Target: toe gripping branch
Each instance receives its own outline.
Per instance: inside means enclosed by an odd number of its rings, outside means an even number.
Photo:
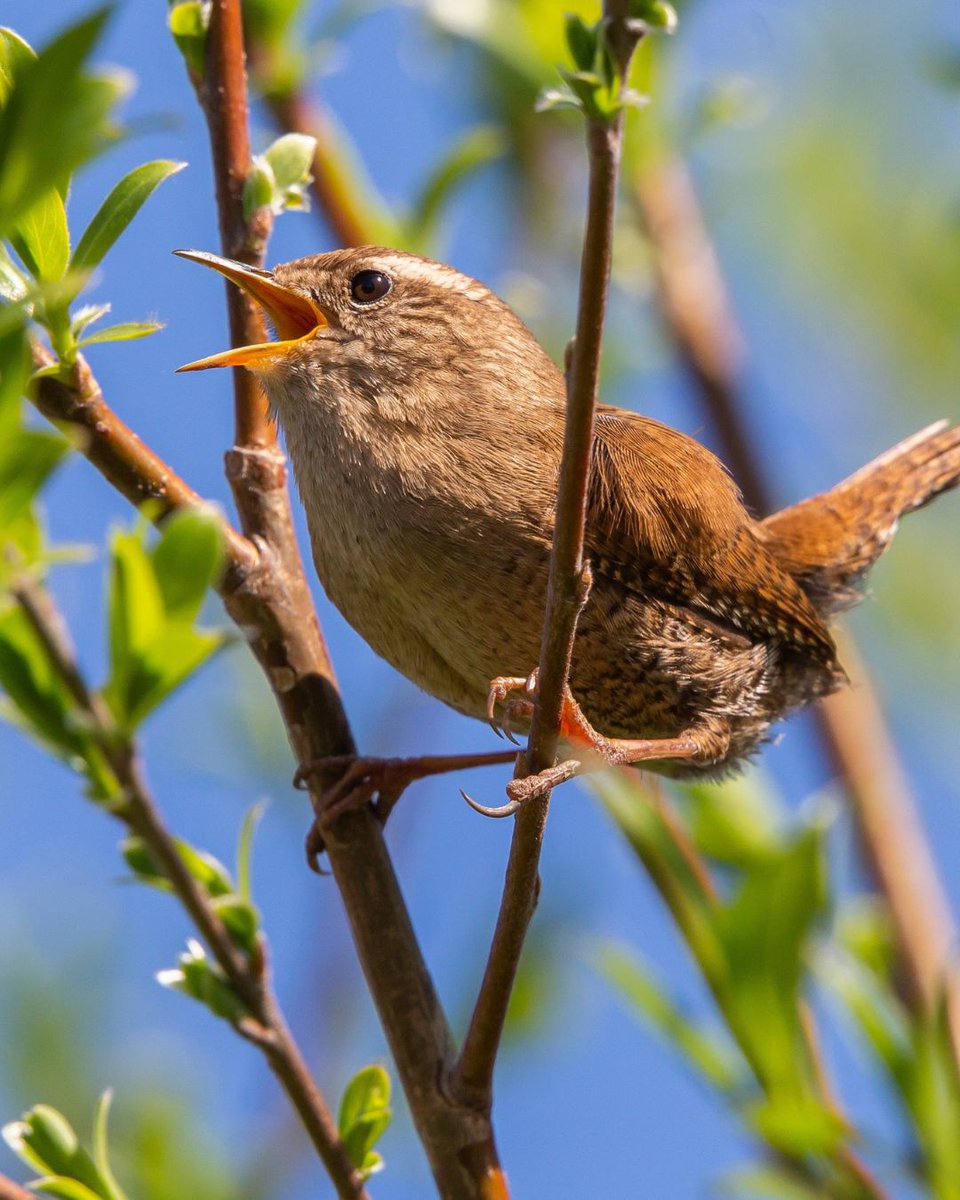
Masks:
[[[560,737],[575,748],[582,748],[586,753],[565,760],[536,774],[514,779],[507,785],[508,803],[498,806],[484,806],[475,801],[460,788],[461,796],[477,812],[492,819],[512,816],[525,805],[546,795],[556,786],[580,774],[607,766],[632,764],[657,760],[671,760],[709,757],[703,736],[708,730],[690,729],[673,738],[639,739],[610,739],[597,732],[589,722],[567,686],[564,692]],[[535,669],[528,677],[498,676],[491,681],[487,702],[487,716],[495,733],[514,742],[513,729],[517,722],[528,723],[536,702],[538,673]],[[497,719],[498,706],[502,707],[502,715]]]

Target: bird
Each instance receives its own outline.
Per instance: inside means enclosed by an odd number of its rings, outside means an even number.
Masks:
[[[423,690],[465,715],[523,722],[531,710],[540,645],[566,407],[566,376],[510,307],[483,284],[443,264],[395,249],[371,245],[330,251],[263,270],[202,251],[175,252],[219,272],[258,301],[274,328],[277,340],[225,351],[187,364],[181,371],[240,365],[258,375],[284,437],[305,512],[317,574],[329,598],[373,649]],[[688,435],[638,413],[600,403],[596,411],[584,546],[592,582],[577,628],[561,733],[570,746],[586,746],[608,763],[640,763],[649,770],[681,778],[720,777],[752,759],[781,719],[840,688],[847,681],[828,622],[861,599],[867,574],[892,539],[900,518],[960,482],[960,427],[942,420],[909,437],[830,490],[761,519],[748,511],[736,483],[717,457]]]

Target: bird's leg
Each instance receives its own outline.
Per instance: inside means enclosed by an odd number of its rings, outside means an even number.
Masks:
[[[324,831],[343,813],[374,803],[374,813],[383,824],[405,789],[414,781],[435,775],[478,767],[512,762],[516,757],[513,750],[472,754],[425,756],[406,758],[382,758],[347,755],[322,758],[301,765],[296,772],[293,781],[295,787],[303,788],[311,774],[343,771],[337,781],[322,793],[315,805],[315,819],[306,841],[308,861],[315,868],[317,857],[324,849]]]
[[[722,758],[729,740],[726,730],[706,722],[695,725],[674,737],[643,739],[614,739],[605,737],[592,727],[567,686],[564,695],[559,735],[572,746],[579,757],[565,760],[541,772],[510,781],[506,789],[510,803],[494,809],[487,809],[470,802],[475,809],[491,816],[509,816],[525,804],[546,794],[558,784],[585,772],[607,766],[636,764],[647,761]],[[510,736],[510,717],[520,714],[529,717],[537,687],[537,671],[525,679],[518,677],[497,677],[491,682],[487,711],[495,730],[499,732],[494,717],[496,705],[506,703],[505,715],[499,727]],[[507,700],[510,692],[525,691],[526,697]],[[581,748],[587,752],[580,756]]]

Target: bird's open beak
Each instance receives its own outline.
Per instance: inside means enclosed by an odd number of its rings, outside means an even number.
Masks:
[[[284,358],[292,346],[313,336],[318,329],[330,324],[318,306],[304,296],[277,283],[270,272],[206,252],[193,250],[176,250],[178,256],[211,267],[247,292],[260,304],[276,329],[278,341],[250,345],[229,350],[180,366],[179,372],[201,370],[216,367],[239,366],[262,369]]]

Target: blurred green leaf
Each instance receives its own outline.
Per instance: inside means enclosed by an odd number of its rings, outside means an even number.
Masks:
[[[125,1200],[124,1195],[112,1171],[109,1158],[108,1135],[108,1123],[113,1094],[109,1089],[102,1093],[95,1113],[93,1145],[93,1156],[96,1167],[108,1187],[110,1196],[115,1200]]]
[[[205,71],[206,40],[209,22],[209,7],[200,0],[187,0],[171,7],[168,14],[168,25],[174,40],[185,60],[189,70],[197,79],[202,79]]]
[[[168,521],[153,551],[146,550],[143,531],[116,534],[113,538],[108,612],[110,637],[110,676],[103,693],[116,719],[128,731],[136,727],[149,713],[226,643],[223,634],[195,630],[193,620],[211,580],[216,577],[222,554],[219,526],[210,514],[194,511],[177,514]]]
[[[35,737],[63,758],[86,754],[89,742],[73,718],[74,706],[68,690],[51,664],[43,644],[20,607],[8,606],[5,611],[0,607],[0,685],[12,704],[16,719]]]
[[[0,177],[0,237],[15,224],[22,225],[30,210],[54,186],[63,195],[74,170],[102,150],[116,135],[108,117],[124,86],[117,80],[85,74],[84,65],[102,32],[108,13],[102,9],[64,31],[34,58],[18,50],[10,53],[12,43],[6,39],[6,67],[12,79],[0,117],[0,160],[4,168]]]
[[[370,1065],[360,1070],[347,1086],[342,1097],[338,1119],[338,1128],[348,1154],[356,1167],[366,1176],[383,1168],[379,1155],[372,1154],[373,1147],[389,1125],[393,1114],[390,1105],[390,1081],[385,1069],[376,1065]]]
[[[222,564],[224,551],[222,527],[216,512],[208,508],[192,508],[178,511],[165,522],[159,538],[149,555],[159,587],[162,603],[169,617],[191,622],[198,614],[205,595],[218,579]]]
[[[908,1081],[907,1100],[914,1117],[918,1137],[925,1153],[923,1172],[933,1195],[940,1200],[959,1200],[960,1192],[960,1071],[945,1005],[941,1004],[936,1012],[922,1015],[915,1021],[913,1070]]]
[[[664,986],[634,952],[629,952],[612,943],[606,943],[598,950],[597,963],[599,971],[621,994],[644,1021],[668,1043],[676,1047],[696,1071],[721,1092],[730,1096],[743,1092],[748,1082],[747,1067],[732,1041],[719,1030],[709,1029],[693,1021],[685,1014],[679,1001],[668,994]]]
[[[266,801],[261,800],[249,808],[245,814],[238,839],[237,862],[237,892],[240,897],[248,902],[252,901],[251,872],[251,861],[254,835],[266,809]]]
[[[725,951],[717,932],[715,906],[664,815],[666,802],[645,790],[628,771],[611,771],[595,777],[591,784],[659,889],[707,980],[714,989],[723,988],[727,970]]]
[[[826,875],[820,830],[813,828],[803,832],[775,858],[760,863],[744,876],[734,896],[719,912],[716,924],[727,966],[726,993],[728,1018],[736,1022],[737,1039],[747,1052],[765,1090],[795,1098],[805,1095],[811,1083],[799,1015],[800,988],[807,940],[826,899]]]
[[[234,942],[247,954],[251,954],[255,949],[260,927],[259,913],[255,906],[235,894],[216,898],[213,905]]]
[[[33,501],[44,484],[69,451],[69,443],[61,435],[30,430],[19,430],[0,444],[0,545],[4,539],[6,530]]]
[[[234,1023],[248,1015],[247,1011],[218,966],[209,960],[202,946],[193,939],[189,939],[186,951],[179,956],[178,967],[158,972],[157,979],[161,986],[180,992],[202,1003],[215,1015]]]
[[[652,31],[670,34],[675,33],[678,25],[678,17],[673,5],[663,0],[630,0],[629,7],[629,14],[631,18],[640,20]]]
[[[759,1200],[824,1200],[824,1194],[819,1185],[801,1180],[787,1168],[769,1165],[744,1168],[729,1174],[721,1181],[720,1188],[722,1194],[727,1195],[751,1197]]]
[[[19,433],[22,406],[20,402],[32,367],[27,339],[23,328],[16,328],[0,337],[0,463],[3,461],[3,446]],[[7,522],[0,518],[0,537]],[[0,483],[0,505],[5,487]],[[4,468],[0,465],[0,476]]]
[[[31,46],[15,31],[6,27],[0,27],[0,109],[5,105],[18,73],[36,59],[36,55]]]
[[[209,853],[198,850],[183,839],[175,839],[178,853],[192,876],[209,896],[214,898],[233,895],[234,883],[224,865]],[[166,890],[170,887],[167,875],[148,847],[138,835],[131,835],[120,843],[121,854],[139,880]]]
[[[684,784],[681,790],[692,838],[700,852],[717,862],[745,870],[774,856],[782,849],[784,842],[783,828],[785,816],[782,804],[775,795],[772,783],[751,773],[723,783]]]
[[[830,1155],[840,1146],[846,1135],[846,1125],[837,1113],[812,1097],[803,1099],[789,1096],[775,1095],[747,1107],[746,1114],[748,1121],[766,1142],[776,1150],[794,1158],[800,1158],[806,1155]]]
[[[166,160],[159,160],[144,164],[134,169],[115,185],[94,216],[80,239],[74,252],[71,265],[78,272],[89,271],[97,266],[160,184],[183,169],[188,164]]]
[[[70,1200],[126,1200],[123,1193],[110,1173],[101,1171],[83,1146],[66,1118],[54,1108],[40,1104],[28,1111],[20,1121],[10,1123],[2,1129],[4,1138],[14,1152],[44,1177],[31,1185],[36,1191]],[[97,1139],[105,1138],[105,1129],[100,1127],[103,1118],[98,1115]]]

